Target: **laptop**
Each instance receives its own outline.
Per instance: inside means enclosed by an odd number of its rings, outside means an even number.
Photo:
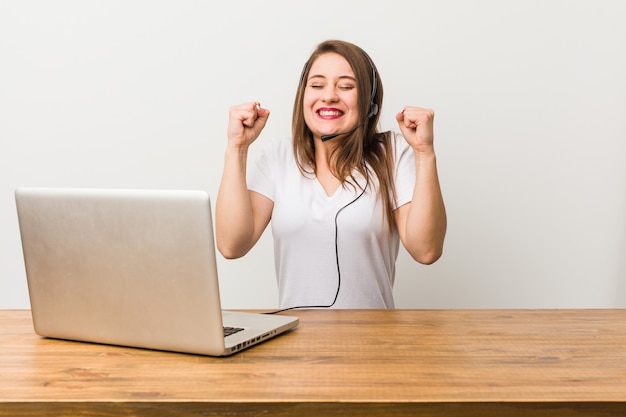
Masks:
[[[36,333],[44,337],[214,356],[229,355],[295,328],[300,321],[295,316],[221,310],[210,200],[207,192],[195,190],[74,189],[68,188],[17,188],[15,195],[34,329]]]

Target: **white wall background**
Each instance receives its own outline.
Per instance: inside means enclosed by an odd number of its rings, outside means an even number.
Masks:
[[[619,0],[531,0],[519,1],[411,0],[226,1],[84,0],[0,0],[0,308],[29,308],[29,304],[13,195],[17,186],[44,186],[205,189],[215,199],[222,168],[229,105],[256,99],[273,112],[261,139],[290,134],[291,107],[301,67],[317,42],[330,38],[346,39],[366,48],[377,64],[386,90],[380,127],[395,130],[394,114],[405,104],[432,107],[436,112],[436,142],[441,180],[449,216],[449,228],[444,257],[433,266],[420,266],[401,253],[396,284],[397,307],[424,308],[565,308],[626,307],[626,2]],[[270,232],[247,257],[233,261],[219,260],[224,305],[228,308],[271,308],[277,306]]]

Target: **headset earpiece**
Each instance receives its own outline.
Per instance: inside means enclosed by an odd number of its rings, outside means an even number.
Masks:
[[[378,113],[378,106],[376,103],[372,103],[370,107],[370,110],[366,118],[368,119],[374,116]]]
[[[377,115],[379,109],[377,104],[375,102],[375,98],[377,90],[377,81],[376,70],[374,66],[372,61],[370,59],[370,63],[372,70],[372,85],[370,101],[370,107],[368,115],[367,114],[366,119],[368,119],[376,115]]]

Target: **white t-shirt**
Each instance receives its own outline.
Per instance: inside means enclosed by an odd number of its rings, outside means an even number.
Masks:
[[[351,186],[340,187],[329,197],[314,175],[303,176],[296,164],[291,139],[273,139],[266,145],[255,164],[248,172],[248,188],[269,198],[274,202],[271,222],[274,244],[275,267],[277,276],[280,308],[330,306],[339,292],[333,308],[394,308],[392,289],[395,277],[395,265],[399,248],[399,237],[395,226],[391,232],[383,215],[382,199],[375,194],[378,182],[374,179],[361,196],[362,190]],[[415,160],[412,150],[401,135],[393,134],[395,155],[396,208],[411,201],[415,182]],[[365,184],[365,177],[354,174],[360,184]]]

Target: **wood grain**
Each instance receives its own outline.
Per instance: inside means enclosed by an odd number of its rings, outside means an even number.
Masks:
[[[154,416],[285,415],[372,415],[376,416],[495,415],[597,416],[626,415],[626,310],[312,310],[291,312],[302,319],[298,329],[228,358],[218,358],[39,338],[33,331],[30,311],[0,310],[0,416],[31,415]]]

